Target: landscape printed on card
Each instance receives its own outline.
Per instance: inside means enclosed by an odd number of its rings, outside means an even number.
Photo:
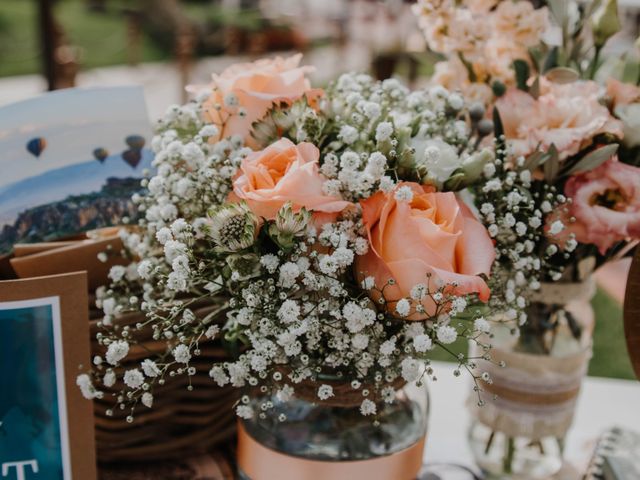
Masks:
[[[133,218],[137,213],[130,196],[141,189],[140,181],[151,166],[153,155],[149,147],[151,131],[141,87],[109,87],[111,88],[71,89],[57,91],[0,108],[0,242],[0,255],[10,252],[14,244],[48,241],[71,237],[87,230],[120,224],[125,217]]]

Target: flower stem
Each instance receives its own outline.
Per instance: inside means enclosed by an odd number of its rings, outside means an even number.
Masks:
[[[515,439],[512,437],[507,437],[506,454],[504,458],[503,465],[503,469],[504,473],[508,474],[512,474],[512,467],[515,450]]]

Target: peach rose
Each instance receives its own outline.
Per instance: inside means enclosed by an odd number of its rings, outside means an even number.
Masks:
[[[252,123],[263,118],[272,105],[279,102],[294,102],[307,93],[315,94],[306,75],[315,69],[309,66],[299,66],[302,55],[298,54],[287,58],[262,59],[252,63],[236,64],[229,67],[220,75],[213,75],[213,81],[210,87],[214,88],[212,95],[204,104],[204,115],[207,120],[221,127],[220,138],[236,135],[243,137],[249,146],[254,146],[253,138],[250,136]],[[246,116],[239,115],[240,108],[244,109]],[[216,104],[220,106],[220,110],[215,109]]]
[[[584,81],[567,84],[558,84],[545,81],[541,83],[541,94],[537,100],[523,91],[513,88],[497,100],[495,104],[500,113],[506,137],[516,155],[528,155],[537,149],[538,145],[546,151],[553,143],[560,153],[560,159],[564,159],[591,145],[595,136],[602,133],[609,133],[622,138],[623,134],[621,122],[612,117],[607,108],[599,102],[599,86],[593,82]]]
[[[233,183],[232,200],[243,199],[256,215],[269,220],[274,219],[279,209],[287,202],[291,202],[295,212],[303,207],[316,213],[337,214],[351,204],[338,197],[330,196],[322,192],[325,179],[319,171],[318,161],[320,153],[317,147],[310,143],[301,143],[296,145],[285,137],[261,151],[251,153],[242,161],[239,174]]]
[[[450,192],[443,193],[435,192],[430,188],[413,183],[400,183],[397,188],[410,187],[414,197],[409,201],[395,199],[397,190],[388,194],[380,192],[361,202],[363,221],[368,232],[371,247],[366,255],[357,257],[355,265],[356,275],[360,280],[372,275],[378,289],[384,288],[384,295],[392,311],[396,302],[403,298],[410,298],[411,289],[418,284],[428,285],[433,293],[439,283],[456,284],[450,291],[459,294],[477,293],[482,301],[487,301],[490,294],[489,288],[479,274],[489,275],[495,255],[493,244],[484,226],[474,218],[469,209]],[[423,303],[426,315],[434,315],[435,305],[427,298]],[[409,319],[420,319],[425,317],[414,313]],[[386,285],[391,278],[396,282],[392,285]]]
[[[568,214],[576,219],[574,223],[563,221],[567,227],[562,233],[560,240],[566,239],[569,233],[574,233],[578,242],[595,244],[603,255],[615,242],[631,238],[636,239],[640,238],[640,168],[621,163],[615,156],[594,170],[573,176],[566,182],[565,193],[572,201]]]

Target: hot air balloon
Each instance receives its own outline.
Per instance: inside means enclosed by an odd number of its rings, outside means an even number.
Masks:
[[[131,135],[127,137],[126,137],[125,141],[128,146],[132,149],[137,149],[139,150],[143,148],[145,144],[145,138],[139,135]]]
[[[33,155],[38,158],[45,149],[47,145],[47,143],[45,139],[41,137],[37,137],[32,139],[27,142],[26,147],[27,151]]]
[[[108,157],[109,153],[106,149],[105,149],[101,147],[93,150],[93,154],[96,159],[97,160],[101,162],[99,163],[103,163],[106,158]]]
[[[123,160],[134,169],[135,169],[142,159],[142,155],[140,149],[130,149],[123,152],[122,155]]]

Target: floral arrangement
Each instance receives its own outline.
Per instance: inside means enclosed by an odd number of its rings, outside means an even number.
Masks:
[[[538,45],[542,35],[548,28],[548,8],[536,8],[529,1],[475,0],[419,0],[413,8],[431,51],[444,56],[444,60],[436,63],[433,82],[454,91],[462,91],[467,98],[487,104],[491,102],[494,90],[501,91],[507,86],[515,86],[516,80],[513,64],[517,60],[530,64],[530,49]]]
[[[617,81],[611,73],[634,71],[638,66],[635,53],[606,58],[606,43],[620,29],[616,1],[610,0],[583,5],[573,2],[549,0],[536,9],[527,1],[439,2],[424,0],[417,7],[430,47],[448,56],[438,72],[456,65],[460,71],[450,78],[465,79],[454,86],[464,91],[476,89],[485,92],[479,99],[487,107],[487,116],[493,119],[498,146],[498,160],[494,178],[474,190],[474,201],[489,232],[496,242],[497,259],[494,269],[493,301],[526,305],[539,296],[540,284],[547,282],[574,283],[584,281],[597,268],[608,261],[631,253],[640,237],[640,171],[635,127],[640,90],[637,86],[637,73]],[[456,21],[485,13],[492,27],[487,40],[513,45],[502,58],[507,66],[502,75],[494,70],[495,61],[477,53],[468,53],[460,47],[465,31]],[[548,353],[558,322],[524,324],[527,312],[519,312],[523,333],[532,333],[540,339],[532,343]],[[576,336],[581,335],[579,326],[569,313],[568,320]],[[446,76],[436,74],[433,80],[451,86]],[[470,42],[483,52],[487,45],[482,42]],[[529,231],[543,223],[544,233]],[[447,28],[436,28],[435,17]],[[475,28],[474,35],[482,35],[482,28]],[[505,22],[505,15],[511,15],[512,22]]]
[[[311,385],[316,402],[342,394],[335,385],[345,385],[359,397],[362,415],[374,415],[380,402],[393,402],[397,390],[407,382],[421,382],[434,373],[428,361],[433,348],[445,349],[458,338],[466,338],[489,350],[484,336],[492,326],[479,307],[490,298],[489,277],[496,252],[490,234],[456,192],[492,178],[497,169],[494,145],[480,146],[488,133],[483,111],[469,108],[462,95],[437,87],[412,92],[395,80],[376,81],[364,74],[344,74],[324,92],[312,89],[307,76],[312,68],[299,66],[300,56],[232,66],[205,87],[193,88],[197,98],[186,105],[171,107],[159,124],[153,141],[155,174],[143,183],[148,193],[134,198],[141,214],[136,227],[122,232],[131,266],[111,269],[111,285],[98,291],[98,303],[105,313],[97,339],[106,351],[95,358],[93,370],[77,380],[87,398],[113,396],[115,408],[131,408],[131,422],[137,405],[153,406],[153,387],[176,375],[194,376],[200,341],[221,336],[238,352],[235,360],[211,366],[210,375],[218,385],[247,386],[275,394],[282,402]],[[166,350],[157,356],[151,354],[136,368],[122,372],[118,367],[135,343],[135,330],[151,328],[154,339],[166,343]],[[145,311],[146,321],[121,329],[112,320],[131,310]],[[268,403],[256,409],[247,394],[237,406],[237,415],[248,419],[269,409]],[[218,305],[205,319],[197,319],[190,306],[205,299]],[[473,371],[474,358],[455,354],[460,370]],[[224,317],[222,330],[212,319]]]

